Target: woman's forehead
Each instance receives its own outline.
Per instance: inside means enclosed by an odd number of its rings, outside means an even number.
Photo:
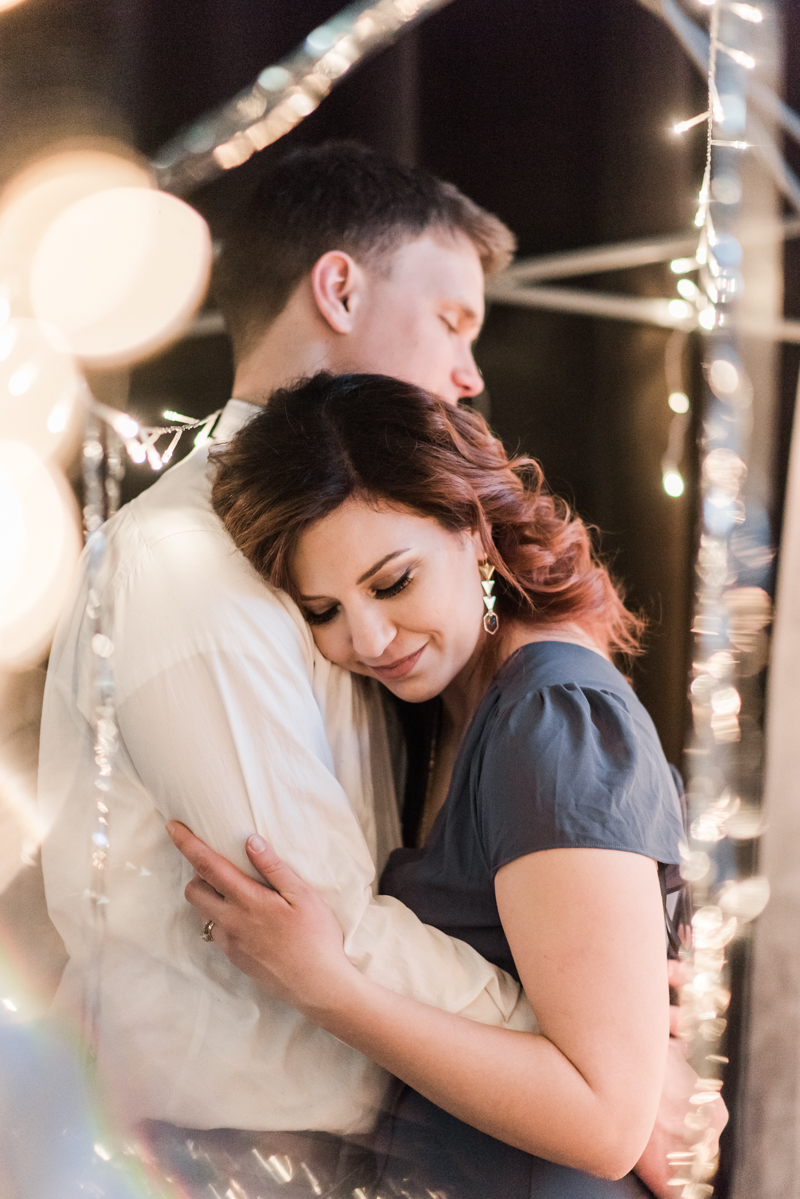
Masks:
[[[351,497],[336,509],[309,527],[299,538],[291,563],[292,575],[305,593],[305,579],[331,574],[359,578],[383,558],[390,554],[430,547],[432,543],[457,535],[449,533],[433,518],[407,507],[366,497]]]

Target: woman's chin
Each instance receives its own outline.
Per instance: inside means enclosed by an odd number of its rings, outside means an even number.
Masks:
[[[433,698],[441,693],[442,687],[429,679],[421,678],[414,678],[413,676],[406,679],[390,680],[380,680],[389,691],[403,701],[411,703],[423,703]]]

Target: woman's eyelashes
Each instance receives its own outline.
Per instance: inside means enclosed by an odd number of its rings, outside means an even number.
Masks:
[[[371,591],[374,599],[381,600],[389,599],[401,593],[414,579],[410,567],[401,577],[387,587],[381,588],[373,587]],[[336,616],[340,609],[340,604],[335,604],[322,612],[314,612],[307,609],[302,610],[307,623],[312,626],[320,626],[328,623]]]
[[[373,594],[376,599],[382,600],[391,598],[395,596],[405,589],[412,580],[412,576],[410,568],[395,582],[386,588],[373,588]]]
[[[316,626],[323,625],[331,621],[338,611],[339,605],[337,604],[321,613],[317,613],[307,610],[303,610],[303,614],[306,621],[309,625]]]

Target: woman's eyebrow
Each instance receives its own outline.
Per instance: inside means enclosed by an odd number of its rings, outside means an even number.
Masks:
[[[366,581],[376,573],[387,563],[397,557],[409,551],[406,549],[401,549],[390,553],[374,565],[357,580],[357,586]],[[331,598],[324,596],[311,596],[301,595],[300,598],[303,602],[312,602],[318,600]]]
[[[393,559],[407,552],[407,548],[392,552],[384,557],[361,576],[357,581],[358,585],[362,584],[376,573],[387,563]]]

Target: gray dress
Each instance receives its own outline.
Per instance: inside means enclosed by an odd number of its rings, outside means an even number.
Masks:
[[[643,854],[665,867],[678,862],[683,828],[679,796],[651,719],[622,675],[597,652],[555,640],[524,646],[505,663],[482,700],[460,749],[448,794],[423,849],[405,848],[393,852],[382,876],[380,892],[397,897],[427,923],[469,943],[484,956],[516,977],[518,973],[498,915],[493,877],[502,866],[534,851],[567,847],[597,847]],[[405,1086],[398,1093],[385,1131],[394,1175],[407,1162],[410,1176],[427,1177],[430,1191],[441,1191],[450,1199],[563,1199],[602,1199],[646,1193],[633,1175],[615,1184],[533,1157],[472,1129]]]

